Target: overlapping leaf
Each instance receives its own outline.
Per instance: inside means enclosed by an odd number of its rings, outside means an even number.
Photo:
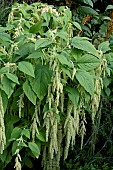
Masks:
[[[36,105],[36,97],[37,99],[36,95],[32,89],[28,81],[26,81],[23,85],[23,90],[25,94],[31,102],[35,105]]]
[[[96,57],[90,54],[86,54],[78,58],[77,59],[77,64],[79,68],[84,70],[89,71],[94,69],[98,67],[101,61]]]
[[[20,61],[22,62],[19,62],[18,67],[18,69],[24,73],[33,77],[35,77],[34,73],[34,69],[32,64],[28,62],[24,61]]]
[[[77,36],[73,38],[71,44],[73,46],[78,49],[85,51],[96,56],[98,56],[98,53],[94,46],[88,41],[82,37],[77,37]]]
[[[92,96],[94,95],[94,80],[91,74],[90,76],[90,73],[85,71],[86,70],[78,70],[76,73],[76,78],[83,88]]]
[[[42,100],[47,93],[48,87],[49,82],[50,84],[52,74],[51,73],[51,72],[48,67],[49,66],[37,65],[35,69],[35,76],[34,80],[32,77],[30,80],[30,84],[33,90],[36,94],[39,99]]]
[[[51,40],[43,38],[38,39],[35,43],[35,50],[37,50],[37,49],[46,47],[54,42],[51,41]]]
[[[9,79],[5,76],[4,76],[1,82],[1,88],[7,95],[9,99],[14,90],[15,84],[14,82]]]

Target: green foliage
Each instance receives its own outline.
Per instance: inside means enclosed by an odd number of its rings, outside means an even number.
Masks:
[[[101,17],[97,14],[99,13],[93,9],[92,10],[93,4],[91,0],[84,0],[82,2],[90,6],[79,6],[76,11],[77,18],[72,22],[72,14],[69,8],[62,6],[57,9],[53,6],[48,6],[47,4],[37,3],[29,5],[25,3],[21,4],[15,3],[10,13],[5,27],[0,26],[0,110],[1,117],[0,128],[1,132],[0,147],[1,154],[0,156],[1,164],[0,162],[1,169],[5,169],[12,160],[12,165],[16,168],[26,166],[33,169],[33,164],[31,160],[36,158],[42,159],[42,163],[45,169],[54,169],[54,163],[56,168],[61,169],[59,164],[63,154],[65,160],[67,158],[70,147],[74,147],[76,136],[81,138],[81,149],[83,146],[83,141],[86,130],[86,122],[95,125],[96,119],[96,114],[98,117],[98,113],[101,91],[104,84],[103,97],[105,93],[109,97],[112,92],[110,88],[111,79],[104,76],[107,75],[112,75],[113,56],[108,41],[103,42],[94,46],[90,38],[94,39],[95,29],[92,35],[91,29],[88,29],[80,20],[87,15],[93,16],[93,20],[91,24],[99,21]],[[80,169],[90,169],[92,170],[96,168],[94,164],[85,164],[84,167],[74,167]],[[106,11],[113,8],[109,5]],[[99,32],[104,34],[103,28]],[[106,164],[102,169],[108,168]],[[83,37],[80,36],[83,30]],[[94,47],[98,45],[98,50]],[[95,140],[92,136],[92,141],[96,141]],[[70,165],[66,165],[68,169]],[[109,67],[106,63],[109,62]],[[80,13],[80,19],[78,16]]]

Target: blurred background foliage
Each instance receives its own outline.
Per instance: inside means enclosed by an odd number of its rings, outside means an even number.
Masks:
[[[97,118],[95,121],[94,127],[92,130],[90,124],[87,124],[87,134],[84,141],[84,145],[82,151],[78,146],[80,141],[79,136],[75,148],[72,152],[71,150],[67,160],[61,162],[61,170],[113,170],[113,113],[113,61],[107,56],[110,63],[111,71],[110,75],[108,72],[108,77],[104,78],[104,88],[102,94],[100,108],[97,114]],[[75,31],[75,35],[77,34],[80,36],[86,36],[90,38],[95,46],[104,41],[108,40],[110,42],[111,52],[111,56],[113,51],[113,33],[112,35],[113,29],[113,0],[92,0],[94,1],[88,0],[48,0],[23,0],[27,3],[30,4],[35,2],[39,2],[46,3],[50,5],[55,5],[57,9],[60,5],[66,5],[72,9],[73,15],[73,21],[77,22],[81,25],[82,31],[77,32]],[[5,26],[8,15],[11,9],[11,5],[15,2],[22,3],[22,0],[0,0],[0,25]],[[11,166],[10,164],[5,170],[10,170]],[[34,162],[35,167],[36,162]]]

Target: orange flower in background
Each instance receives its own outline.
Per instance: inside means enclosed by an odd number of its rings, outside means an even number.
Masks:
[[[88,16],[90,15],[87,16],[83,19],[82,24],[84,25],[92,20],[92,16]]]

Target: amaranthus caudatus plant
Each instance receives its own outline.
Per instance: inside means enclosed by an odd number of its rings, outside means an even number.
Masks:
[[[103,54],[109,50],[109,43],[105,42],[107,47],[105,52],[103,49],[104,43],[100,45],[98,50],[91,44],[90,40],[86,37],[73,36],[73,29],[78,29],[78,25],[73,24],[71,10],[67,7],[60,7],[57,9],[53,6],[48,6],[47,4],[35,3],[31,5],[27,5],[26,3],[20,4],[16,3],[12,8],[6,27],[0,27],[0,110],[0,148],[1,154],[0,158],[4,165],[4,167],[11,161],[12,157],[15,157],[15,168],[20,170],[23,165],[24,164],[32,168],[32,161],[29,165],[30,160],[29,157],[38,158],[40,156],[42,159],[42,166],[44,170],[51,170],[60,169],[60,160],[62,155],[66,160],[70,147],[74,147],[76,140],[76,134],[81,137],[81,147],[82,149],[84,136],[86,132],[86,122],[87,124],[86,114],[92,117],[92,125],[94,122],[96,113],[98,109],[103,82],[102,80],[103,74],[106,70],[107,66],[107,61]],[[20,154],[24,150],[24,156]]]

